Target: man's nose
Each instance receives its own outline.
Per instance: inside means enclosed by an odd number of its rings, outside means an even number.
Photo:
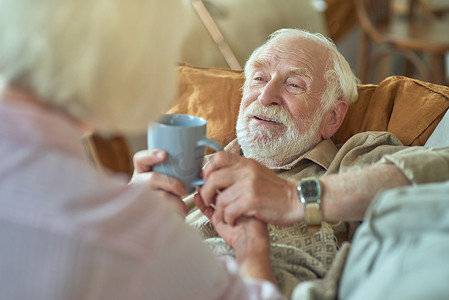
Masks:
[[[260,104],[265,106],[276,105],[280,104],[282,100],[281,94],[281,90],[282,86],[274,80],[270,80],[263,88],[257,100],[261,103]]]

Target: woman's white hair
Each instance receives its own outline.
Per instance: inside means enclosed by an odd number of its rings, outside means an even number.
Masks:
[[[247,81],[250,77],[251,68],[253,62],[266,47],[278,39],[288,37],[300,37],[312,40],[321,45],[329,50],[329,60],[327,63],[327,69],[325,72],[324,77],[327,83],[327,86],[321,100],[325,111],[333,105],[337,100],[341,99],[346,101],[350,104],[356,101],[358,97],[357,86],[358,80],[353,73],[347,61],[338,51],[334,43],[329,39],[319,33],[311,33],[302,29],[284,28],[285,29],[280,29],[271,34],[269,39],[252,53],[245,65],[245,74]]]
[[[33,93],[41,100],[68,113],[78,119],[86,119],[111,129],[119,129],[125,132],[141,130],[147,126],[148,122],[169,105],[175,93],[175,64],[177,60],[182,24],[184,15],[181,0],[26,0],[0,0],[0,67],[1,79],[7,84],[28,90]]]

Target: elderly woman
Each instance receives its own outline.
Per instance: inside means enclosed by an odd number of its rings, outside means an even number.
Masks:
[[[136,184],[130,185],[122,179],[98,173],[89,165],[80,142],[80,136],[87,127],[128,132],[141,130],[168,105],[174,93],[174,63],[179,45],[184,14],[181,1],[173,0],[99,0],[95,1],[81,0],[0,0],[0,67],[2,86],[0,97],[0,241],[0,299],[247,299],[278,299],[282,297],[271,282],[272,278],[268,257],[269,249],[266,225],[253,219],[242,219],[235,228],[216,222],[217,229],[234,248],[239,269],[232,258],[218,260],[204,246],[199,236],[186,226],[178,208],[184,188],[178,183],[169,189],[157,184],[152,186]]]

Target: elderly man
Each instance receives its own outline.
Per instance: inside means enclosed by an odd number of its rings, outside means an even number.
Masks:
[[[350,239],[357,224],[340,221],[360,221],[373,198],[380,190],[417,183],[448,180],[449,148],[443,148],[433,151],[423,148],[406,149],[394,136],[386,132],[369,132],[356,135],[339,148],[330,139],[340,126],[350,104],[357,99],[356,80],[347,63],[331,41],[320,35],[294,29],[283,29],[274,33],[269,40],[252,54],[245,67],[246,78],[237,126],[237,139],[226,146],[226,152],[216,153],[204,168],[205,183],[193,200],[200,210],[193,209],[186,218],[187,222],[198,229],[216,254],[233,254],[231,250],[215,231],[208,218],[232,224],[241,216],[255,217],[271,224],[269,228],[272,245],[271,256],[277,282],[287,297],[299,282],[324,277],[335,257],[338,247],[337,238],[340,243]],[[422,156],[429,172],[422,171],[423,159],[415,160],[418,155]],[[191,197],[185,200],[187,204],[193,204]]]

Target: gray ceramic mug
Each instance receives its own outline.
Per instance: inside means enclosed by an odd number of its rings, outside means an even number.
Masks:
[[[192,193],[196,187],[203,184],[203,180],[200,177],[205,151],[205,146],[210,147],[217,151],[222,151],[223,147],[217,142],[206,137],[206,128],[207,124],[206,120],[200,117],[178,114],[165,114],[158,121],[153,122],[149,125],[147,139],[148,149],[159,149],[164,150],[167,154],[167,158],[161,163],[153,166],[153,171],[165,174],[178,179],[185,185],[188,193]]]

